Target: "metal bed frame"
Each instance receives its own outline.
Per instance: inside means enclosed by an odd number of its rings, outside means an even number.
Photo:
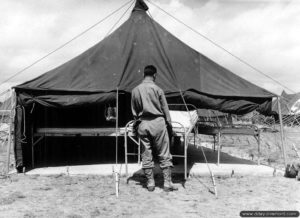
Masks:
[[[214,152],[215,150],[215,145],[217,141],[217,144],[218,152],[217,165],[221,164],[220,163],[221,149],[222,145],[221,141],[223,135],[248,135],[252,136],[256,139],[258,146],[258,166],[260,163],[260,130],[257,126],[250,124],[237,124],[229,125],[227,124],[222,126],[216,122],[214,121],[199,121],[197,125],[198,125],[198,134],[210,135],[214,137]],[[216,139],[217,136],[217,140]]]
[[[128,178],[128,155],[138,155],[138,165],[141,161],[140,158],[141,152],[140,147],[140,139],[132,133],[132,127],[133,121],[129,121],[124,128],[118,128],[117,132],[115,128],[37,128],[35,132],[34,132],[32,127],[31,141],[32,163],[32,167],[34,168],[35,155],[34,154],[34,149],[37,144],[46,137],[70,137],[83,136],[87,137],[106,136],[116,137],[117,136],[124,136],[125,158],[125,163],[126,175]],[[252,135],[256,140],[258,144],[258,164],[260,164],[260,130],[254,125],[245,125],[241,124],[237,125],[228,125],[220,126],[217,122],[213,121],[197,121],[187,128],[185,128],[183,124],[179,122],[171,122],[182,127],[179,128],[173,128],[173,130],[177,136],[182,137],[184,142],[184,155],[172,155],[173,157],[177,157],[184,158],[184,178],[187,179],[187,151],[189,143],[189,136],[193,131],[194,139],[194,146],[195,144],[195,139],[197,134],[201,134],[210,135],[214,137],[214,152],[216,143],[217,143],[218,152],[217,165],[221,164],[220,163],[221,155],[221,149],[222,145],[221,140],[223,135]],[[138,153],[132,153],[128,152],[128,138],[134,142],[138,147]],[[184,106],[181,104],[173,104],[169,106]],[[188,105],[193,107],[197,111],[194,105]]]
[[[33,128],[31,130],[31,142],[32,162],[32,166],[34,169],[34,159],[35,161],[34,149],[37,144],[46,137],[76,137],[81,136],[88,137],[107,136],[114,137],[118,136],[122,136],[124,135],[124,131],[122,128],[118,128],[116,132],[116,128],[37,128],[35,132]]]

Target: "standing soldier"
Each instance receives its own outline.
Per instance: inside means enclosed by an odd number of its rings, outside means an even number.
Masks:
[[[160,167],[162,170],[164,178],[164,191],[168,192],[170,191],[179,190],[173,184],[171,180],[172,157],[170,153],[169,134],[172,134],[172,126],[167,102],[163,91],[155,83],[157,69],[154,66],[150,65],[145,67],[144,72],[144,78],[143,82],[132,90],[132,97],[131,101],[132,111],[136,124],[134,128],[141,141],[142,147],[142,167],[147,178],[147,187],[148,191],[154,191],[155,187],[155,183],[153,173],[154,164],[152,150],[155,149],[159,157]]]

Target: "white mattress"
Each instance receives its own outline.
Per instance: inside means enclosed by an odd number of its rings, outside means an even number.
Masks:
[[[196,110],[190,111],[177,111],[171,110],[170,113],[172,124],[173,128],[182,128],[182,126],[186,129],[192,128],[195,124],[197,122],[198,116],[197,112]]]

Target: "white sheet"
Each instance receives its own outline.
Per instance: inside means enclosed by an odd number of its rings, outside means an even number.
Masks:
[[[194,126],[197,121],[198,117],[197,111],[196,110],[190,111],[178,111],[170,110],[170,114],[173,128],[182,128],[182,126],[186,129],[188,129]],[[181,124],[183,125],[180,125]]]

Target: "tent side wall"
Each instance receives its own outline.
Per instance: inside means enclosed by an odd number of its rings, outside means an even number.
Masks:
[[[16,89],[17,99],[17,107],[15,121],[15,145],[16,167],[23,166],[30,167],[31,163],[31,149],[32,143],[31,139],[32,135],[31,130],[39,127],[84,128],[114,127],[115,124],[106,121],[104,115],[105,105],[110,104],[114,107],[115,101],[115,93],[110,93],[105,96],[102,92],[97,98],[97,94],[81,94],[75,93],[68,95],[58,92],[48,92]],[[271,110],[271,99],[267,98],[229,98],[209,96],[191,91],[183,92],[186,102],[194,105],[198,108],[212,109],[235,114],[243,114],[253,110],[261,110],[261,112],[266,113]],[[120,93],[120,115],[119,126],[124,126],[132,117],[130,106],[130,93]],[[180,93],[168,93],[167,96],[168,103],[177,103],[184,104]],[[76,101],[79,99],[85,101]]]

